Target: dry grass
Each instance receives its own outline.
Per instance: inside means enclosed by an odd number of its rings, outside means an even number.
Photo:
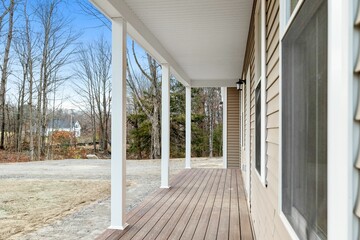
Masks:
[[[80,207],[89,203],[109,196],[110,192],[110,182],[103,180],[25,180],[9,179],[0,181],[0,239],[12,239],[31,231],[38,227],[51,222],[75,211]]]

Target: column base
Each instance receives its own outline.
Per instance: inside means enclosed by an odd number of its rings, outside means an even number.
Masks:
[[[165,189],[169,189],[171,187],[169,186],[162,186],[159,188]]]
[[[119,230],[123,230],[127,227],[130,226],[126,223],[122,226],[112,226],[108,227],[108,229]]]

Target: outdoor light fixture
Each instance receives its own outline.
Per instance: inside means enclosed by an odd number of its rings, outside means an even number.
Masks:
[[[242,91],[243,89],[243,84],[246,84],[246,80],[240,79],[239,80],[236,84],[238,92],[239,90]]]

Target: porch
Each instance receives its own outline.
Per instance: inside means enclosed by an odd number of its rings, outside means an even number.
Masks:
[[[126,221],[128,225],[124,230],[107,229],[104,233],[97,238],[98,240],[133,239],[241,239],[252,240],[253,236],[247,204],[243,187],[243,181],[241,173],[239,169],[185,169],[171,180],[171,188],[161,188],[145,199],[141,204],[126,215]]]

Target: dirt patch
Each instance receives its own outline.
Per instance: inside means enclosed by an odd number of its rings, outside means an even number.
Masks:
[[[40,240],[65,240],[94,239],[110,225],[110,183],[111,161],[98,159],[90,160],[70,160],[0,164],[0,240],[6,239],[29,240],[35,239]],[[139,204],[147,195],[158,189],[160,185],[161,167],[160,160],[132,160],[127,162],[126,177],[127,181],[126,204],[127,212]],[[222,168],[222,160],[218,158],[207,159],[203,158],[194,158],[191,163],[194,168],[213,167]],[[172,177],[184,169],[184,159],[170,159],[170,176]]]
[[[27,180],[3,179],[0,183],[0,239],[14,239],[37,228],[74,212],[81,207],[99,199],[107,198],[110,193],[110,185],[109,181],[99,180]]]

